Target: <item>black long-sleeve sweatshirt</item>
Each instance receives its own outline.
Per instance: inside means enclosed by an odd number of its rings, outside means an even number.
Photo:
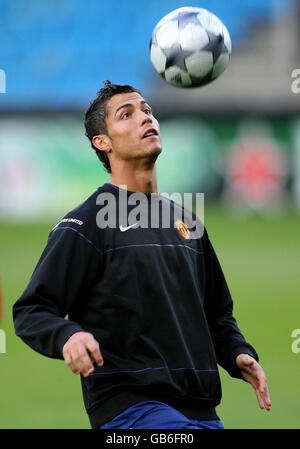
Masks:
[[[81,376],[84,403],[93,428],[97,428],[134,403],[145,400],[159,400],[172,406],[192,419],[217,419],[215,408],[221,401],[221,387],[217,363],[233,377],[243,378],[235,362],[238,353],[246,353],[259,360],[254,348],[246,342],[232,314],[233,304],[223,273],[205,228],[202,237],[190,238],[186,228],[166,227],[161,223],[149,228],[135,226],[132,217],[138,203],[128,205],[128,223],[120,223],[125,213],[120,213],[120,193],[127,198],[132,194],[107,182],[78,207],[66,215],[50,233],[47,244],[26,289],[13,306],[13,315],[16,334],[33,349],[46,356],[63,359],[62,348],[70,336],[79,330],[92,333],[100,345],[105,365],[101,367],[95,364],[95,371],[86,378]],[[170,213],[184,209],[179,205],[156,194],[147,195],[142,207],[148,210],[148,223],[153,213],[153,200],[170,207]],[[110,226],[103,229],[104,207],[109,214],[115,204],[117,212],[116,223],[112,215]]]

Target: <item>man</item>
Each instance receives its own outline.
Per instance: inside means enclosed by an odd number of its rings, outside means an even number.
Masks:
[[[221,389],[217,363],[224,367],[231,376],[248,381],[255,390],[260,408],[269,410],[271,405],[265,375],[259,364],[256,351],[243,337],[232,314],[232,300],[220,266],[205,229],[202,237],[192,239],[188,225],[182,221],[180,226],[162,227],[159,209],[151,209],[153,202],[167,204],[174,215],[181,209],[176,203],[162,199],[157,193],[156,160],[162,150],[159,126],[150,107],[138,90],[128,85],[120,86],[107,81],[87,111],[85,119],[86,134],[98,156],[111,175],[110,179],[83,203],[64,217],[50,233],[47,245],[26,289],[13,308],[16,334],[35,350],[47,356],[64,359],[72,372],[81,374],[84,403],[93,428],[224,428],[215,410],[221,399]],[[143,203],[142,213],[148,212],[148,224],[155,213],[159,214],[159,226],[138,226],[137,214],[132,221],[133,208],[129,198],[134,193]],[[113,209],[117,212],[111,226],[103,226],[105,206],[108,213]],[[128,209],[126,214],[120,212],[125,205]]]

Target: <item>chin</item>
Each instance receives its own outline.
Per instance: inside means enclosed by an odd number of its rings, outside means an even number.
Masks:
[[[147,153],[150,154],[157,154],[157,157],[162,151],[162,147],[160,146],[153,146],[153,147],[148,149]]]
[[[149,160],[150,158],[151,162],[155,163],[156,160],[160,154],[162,150],[162,148],[160,147],[156,147],[154,148],[149,151],[148,152]]]

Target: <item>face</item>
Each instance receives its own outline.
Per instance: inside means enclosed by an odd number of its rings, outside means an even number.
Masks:
[[[155,160],[162,150],[159,126],[158,122],[152,114],[151,108],[142,96],[135,92],[118,94],[114,95],[107,103],[107,114],[106,121],[109,137],[106,142],[111,150],[110,155],[111,164],[116,160],[130,161],[145,158],[152,158]]]

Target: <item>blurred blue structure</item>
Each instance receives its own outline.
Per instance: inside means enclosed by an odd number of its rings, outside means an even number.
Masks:
[[[6,94],[0,96],[0,110],[22,111],[31,110],[84,110],[101,86],[103,81],[108,78],[117,83],[126,83],[133,84],[147,94],[158,78],[151,65],[148,52],[150,36],[155,25],[163,16],[172,10],[182,6],[195,6],[207,8],[221,18],[231,34],[234,49],[241,45],[247,34],[254,20],[273,21],[291,8],[294,0],[233,0],[226,2],[222,0],[183,1],[167,0],[155,0],[146,2],[114,0],[107,1],[95,0],[44,0],[40,2],[35,0],[0,0],[0,43],[0,68],[6,72]]]

